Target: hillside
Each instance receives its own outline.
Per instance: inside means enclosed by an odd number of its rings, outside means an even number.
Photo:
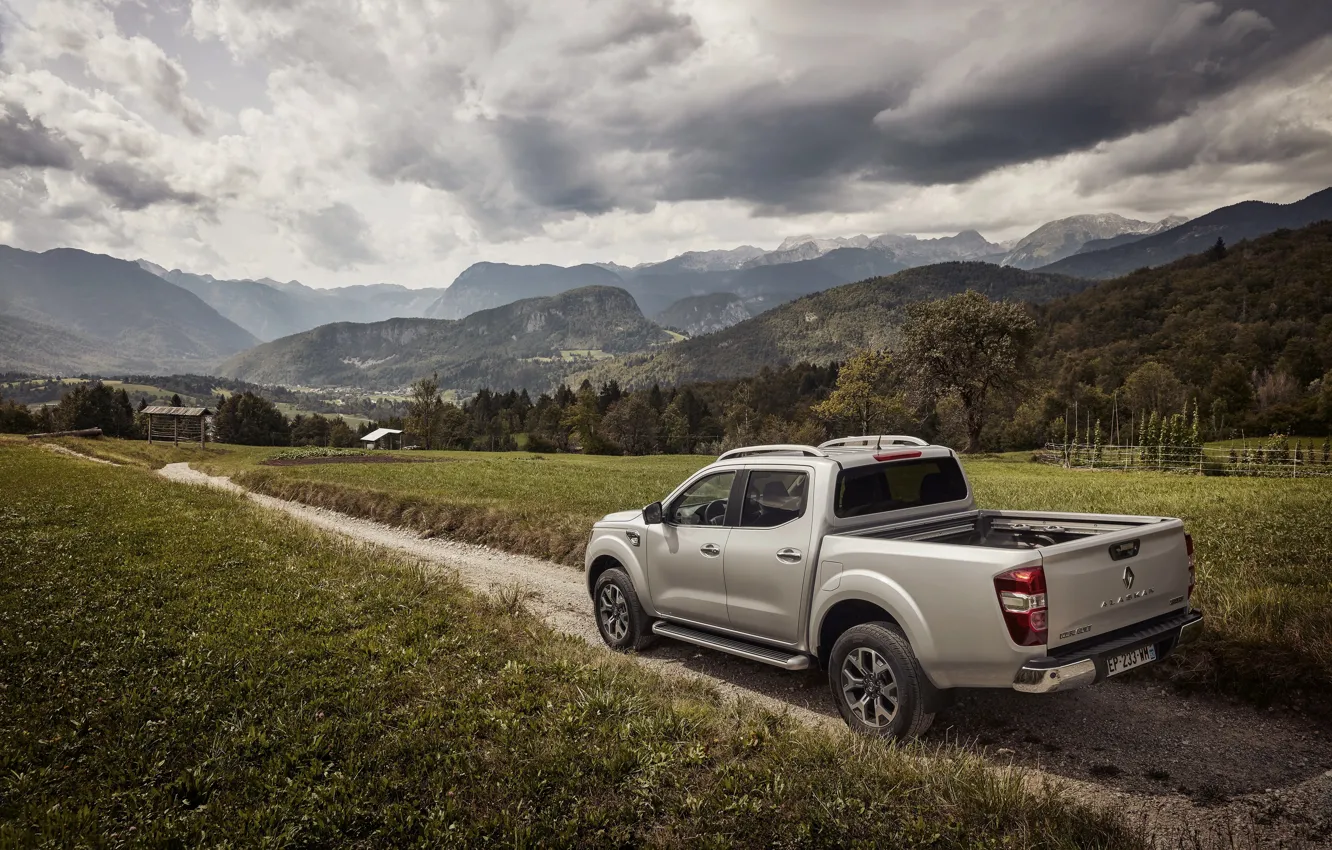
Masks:
[[[122,359],[104,344],[80,335],[51,326],[12,316],[0,315],[0,371],[39,374],[70,375],[88,373],[141,370],[152,366],[130,359]]]
[[[78,361],[95,364],[97,369],[110,370],[131,362],[145,369],[171,372],[206,371],[225,357],[255,344],[256,338],[195,296],[128,261],[72,249],[57,249],[38,254],[0,245],[0,314],[52,327],[90,342],[91,348],[83,349]],[[48,365],[35,371],[60,371],[58,359],[30,359],[33,366]],[[0,359],[7,363],[18,359],[19,352],[0,350]],[[38,354],[30,350],[24,356]]]
[[[733,293],[715,293],[707,295],[690,296],[675,302],[653,317],[654,321],[665,327],[680,331],[690,336],[698,336],[718,331],[750,318],[752,314],[743,299]]]
[[[351,386],[382,389],[403,386],[421,376],[437,372],[444,387],[469,390],[484,386],[545,388],[579,365],[579,358],[643,350],[670,340],[671,336],[644,318],[631,296],[623,290],[609,287],[587,287],[548,298],[528,299],[453,320],[407,318],[365,324],[336,323],[261,345],[229,359],[219,370],[223,376],[257,383],[303,386]]]
[[[485,310],[524,299],[553,296],[567,291],[590,286],[622,287],[622,280],[615,272],[592,265],[581,265],[568,268],[547,264],[527,266],[482,262],[465,269],[423,314],[428,318],[459,319],[481,310]]]
[[[908,304],[974,289],[993,298],[1039,302],[1074,292],[1088,285],[1083,281],[1040,274],[978,262],[959,262],[920,267],[835,288],[795,300],[719,332],[679,343],[658,353],[596,366],[588,374],[594,381],[615,378],[627,386],[732,378],[755,374],[765,366],[797,361],[824,362],[843,359],[858,348],[892,346]]]
[[[1045,327],[1040,352],[1044,374],[1057,374],[1064,362],[1078,364],[1079,382],[1102,386],[1108,392],[1121,384],[1125,376],[1150,358],[1168,366],[1179,380],[1199,394],[1206,409],[1220,397],[1231,415],[1242,410],[1252,376],[1277,371],[1289,375],[1297,392],[1332,368],[1332,223],[1325,222],[1296,231],[1283,230],[1252,241],[1232,245],[1222,260],[1202,254],[1112,280],[1044,306],[1039,312]]]
[[[413,289],[391,284],[375,284],[322,289],[311,288],[294,281],[283,283],[271,280],[229,280],[164,268],[141,258],[139,266],[196,295],[223,315],[261,340],[266,341],[339,321],[376,321],[396,317],[418,317],[445,292],[441,289]]]
[[[1332,187],[1287,205],[1248,201],[1219,209],[1171,229],[1122,245],[1075,255],[1042,267],[1040,271],[1079,277],[1106,279],[1121,276],[1141,268],[1161,265],[1209,249],[1219,237],[1229,244],[1262,236],[1282,228],[1294,229],[1332,218]]]

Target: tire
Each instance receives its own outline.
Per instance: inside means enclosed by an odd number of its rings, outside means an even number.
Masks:
[[[834,644],[828,666],[829,686],[839,711],[850,728],[858,733],[894,739],[909,739],[925,734],[936,715],[925,710],[924,690],[928,683],[906,637],[897,626],[882,621],[856,625],[843,633]]]
[[[650,619],[642,607],[630,578],[621,568],[611,568],[602,573],[596,581],[593,594],[594,614],[600,635],[608,646],[619,651],[644,649],[652,643],[655,637],[650,630]]]

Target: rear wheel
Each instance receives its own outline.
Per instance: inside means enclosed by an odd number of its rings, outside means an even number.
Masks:
[[[649,619],[641,605],[629,576],[620,567],[605,570],[597,579],[593,594],[596,620],[600,634],[607,645],[617,650],[643,649],[652,642]]]
[[[841,714],[851,728],[859,733],[902,739],[919,736],[928,730],[936,715],[925,711],[924,696],[925,676],[905,636],[894,624],[876,622],[855,626],[843,633],[833,646],[828,667],[830,689]]]

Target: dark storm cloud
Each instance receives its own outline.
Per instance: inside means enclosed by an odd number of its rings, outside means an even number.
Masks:
[[[1025,7],[1028,16],[975,43],[990,55],[963,54],[971,45],[947,45],[904,53],[901,61],[867,69],[857,84],[832,85],[815,61],[777,81],[735,88],[723,97],[697,90],[694,100],[657,115],[639,110],[637,103],[607,101],[615,111],[508,123],[498,147],[515,190],[531,204],[557,214],[575,211],[597,216],[613,208],[641,209],[647,196],[673,201],[740,199],[764,213],[796,213],[849,208],[850,187],[868,182],[926,185],[965,183],[1000,168],[1083,151],[1187,118],[1209,103],[1245,87],[1257,87],[1297,51],[1332,33],[1332,2],[1260,0],[1177,2],[1069,3],[1047,32],[1039,3]],[[1306,128],[1288,128],[1280,132],[1249,133],[1251,144],[1231,144],[1226,155],[1238,162],[1263,162],[1323,143],[1324,133]],[[1198,141],[1184,133],[1179,144],[1141,162],[1143,171],[1188,167]],[[618,170],[599,163],[625,151],[660,153],[666,166]],[[644,33],[694,33],[672,12],[644,19]],[[550,129],[565,124],[597,127],[579,132],[574,146]],[[809,4],[802,15],[836,15],[836,7]],[[585,49],[608,49],[615,39],[598,38]],[[600,29],[626,39],[637,29]],[[987,18],[1002,19],[997,6],[984,10]],[[811,43],[811,49],[831,50],[825,41]],[[950,63],[975,63],[959,72]],[[1119,165],[1133,174],[1129,159]]]
[[[173,203],[191,206],[202,204],[204,199],[196,193],[177,191],[161,176],[153,175],[125,163],[90,164],[86,170],[85,179],[103,193],[117,208],[135,211],[144,209],[155,204]]]
[[[22,173],[37,173],[44,169],[52,169],[74,173],[96,188],[118,209],[141,210],[155,204],[172,203],[190,206],[207,206],[206,199],[196,193],[180,191],[172,187],[166,178],[129,162],[97,162],[87,159],[73,141],[33,118],[19,104],[0,102],[0,170],[16,170]]]
[[[33,118],[21,107],[15,104],[0,104],[0,169],[6,169],[23,167],[42,168],[72,169],[79,157],[77,148]]]
[[[327,269],[337,270],[354,268],[363,263],[379,262],[381,258],[371,243],[368,223],[356,209],[345,203],[337,202],[317,211],[302,213],[296,222],[300,247],[310,262]]]

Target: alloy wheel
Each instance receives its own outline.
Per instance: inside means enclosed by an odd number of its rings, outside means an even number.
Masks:
[[[855,647],[847,655],[842,664],[841,671],[843,695],[851,712],[865,725],[878,728],[891,724],[896,715],[899,703],[898,686],[891,669],[884,657],[871,647]]]
[[[627,601],[621,589],[615,585],[608,583],[603,588],[599,596],[598,609],[598,615],[605,633],[615,642],[623,640],[629,631],[629,611]]]

